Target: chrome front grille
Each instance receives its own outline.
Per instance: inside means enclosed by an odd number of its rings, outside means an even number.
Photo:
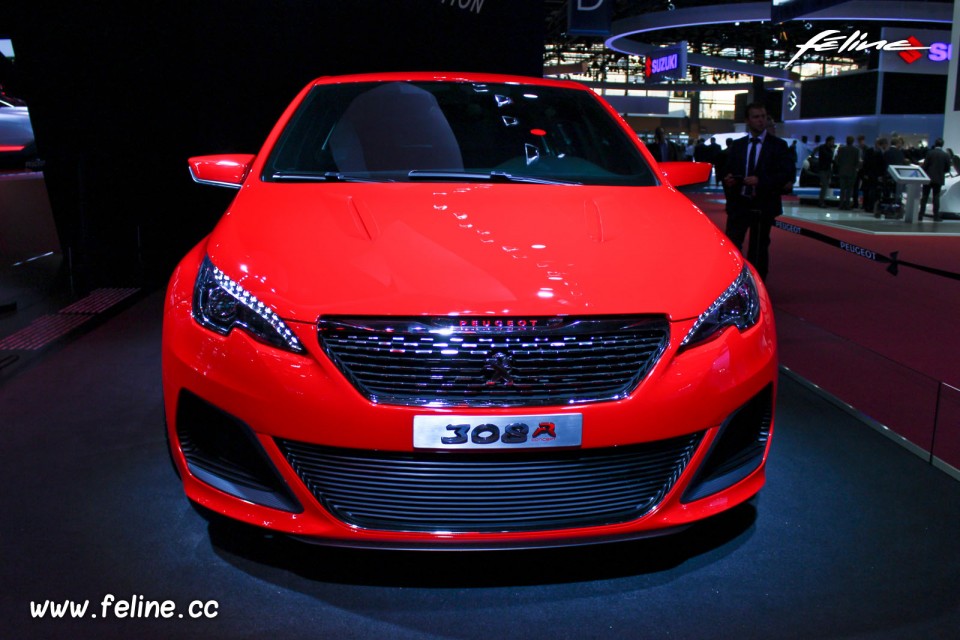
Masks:
[[[681,475],[702,439],[702,432],[666,440],[608,449],[495,453],[380,452],[333,448],[285,440],[276,441],[289,463],[322,506],[345,523],[366,528],[393,531],[502,532],[539,531],[621,523],[641,517],[660,503]]]
[[[568,317],[514,319],[443,317],[432,318],[324,317],[317,323],[320,345],[348,379],[364,396],[377,403],[417,406],[528,406],[583,403],[620,399],[632,392],[661,356],[669,339],[669,324],[664,317],[638,316]]]

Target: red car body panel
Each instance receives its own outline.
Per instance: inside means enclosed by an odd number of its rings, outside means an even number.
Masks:
[[[761,320],[743,331],[731,326],[690,349],[680,345],[699,317],[744,270],[745,261],[727,239],[685,197],[669,184],[645,187],[573,185],[485,184],[468,182],[326,183],[281,183],[262,180],[263,163],[298,105],[316,83],[458,79],[470,82],[519,82],[586,90],[573,83],[485,75],[383,74],[319,80],[306,88],[288,108],[257,157],[231,156],[235,166],[216,169],[216,163],[191,158],[192,171],[201,182],[243,183],[234,202],[213,232],[188,254],[174,272],[167,291],[163,337],[163,386],[171,449],[188,497],[212,511],[263,527],[332,544],[409,548],[524,547],[619,539],[669,531],[731,508],[755,495],[764,482],[765,449],[758,465],[734,483],[696,500],[682,500],[711,449],[722,422],[760,392],[777,384],[776,336],[769,299],[757,278]],[[700,431],[705,434],[681,476],[655,507],[636,520],[614,524],[530,531],[460,532],[379,530],[346,524],[325,509],[292,468],[277,444],[277,438],[351,450],[412,452],[413,418],[422,415],[504,415],[581,414],[583,450],[597,450],[658,441]],[[458,316],[506,318],[659,314],[669,320],[669,338],[663,353],[628,397],[614,401],[530,407],[402,406],[372,402],[350,382],[317,341],[317,318],[340,314],[358,316]],[[230,495],[193,474],[180,444],[176,418],[184,389],[246,424],[303,511],[291,513]],[[275,348],[236,328],[223,335],[199,325],[193,314],[195,282],[204,256],[245,290],[267,304],[299,338],[303,354]],[[650,166],[656,166],[642,144],[635,144]],[[695,168],[674,170],[681,182]]]
[[[725,236],[680,193],[665,187],[633,188],[503,185],[397,183],[393,184],[260,184],[240,196],[208,240],[207,249],[211,259],[254,295],[268,294],[280,317],[312,322],[322,313],[391,314],[532,315],[638,313],[668,313],[679,318],[694,318],[705,309],[700,287],[720,291],[736,277],[742,266]],[[285,211],[282,226],[262,211]],[[677,286],[696,281],[697,288]],[[715,249],[728,246],[728,254]]]

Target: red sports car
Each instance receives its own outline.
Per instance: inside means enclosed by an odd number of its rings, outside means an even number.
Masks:
[[[325,77],[310,83],[285,112],[258,155],[200,156],[189,161],[195,181],[238,188],[237,196],[215,229],[178,264],[168,287],[163,335],[163,386],[170,448],[189,500],[223,516],[317,542],[354,547],[476,549],[564,545],[627,539],[672,531],[745,502],[761,488],[773,421],[777,372],[774,320],[762,282],[726,238],[675,186],[705,180],[710,165],[654,162],[626,124],[596,93],[576,83],[494,75],[408,73]]]

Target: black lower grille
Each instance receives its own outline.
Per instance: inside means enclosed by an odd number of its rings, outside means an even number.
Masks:
[[[728,487],[745,478],[761,465],[771,433],[774,409],[774,389],[769,385],[725,419],[705,459],[693,480],[687,488],[682,499],[687,502],[702,498]]]
[[[184,389],[179,395],[176,419],[178,441],[190,473],[204,482],[225,492],[259,504],[288,511],[300,511],[301,507],[288,489],[247,425],[235,417],[210,404]]]
[[[662,355],[669,338],[669,324],[664,317],[552,317],[519,319],[447,317],[389,318],[385,317],[323,317],[318,324],[318,338],[326,353],[359,391],[374,402],[416,406],[533,406],[592,402],[624,398],[633,391]]]
[[[668,440],[614,449],[501,454],[392,453],[339,449],[283,440],[277,442],[289,462],[322,506],[345,523],[372,529],[399,531],[500,532],[548,530],[619,523],[638,518],[656,506],[676,482],[699,443],[703,434],[694,434]]]

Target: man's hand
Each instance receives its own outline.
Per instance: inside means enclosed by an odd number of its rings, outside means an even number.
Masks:
[[[728,173],[723,179],[724,186],[733,187],[738,185],[754,187],[758,185],[759,181],[757,176],[746,176],[748,177],[737,176]]]

